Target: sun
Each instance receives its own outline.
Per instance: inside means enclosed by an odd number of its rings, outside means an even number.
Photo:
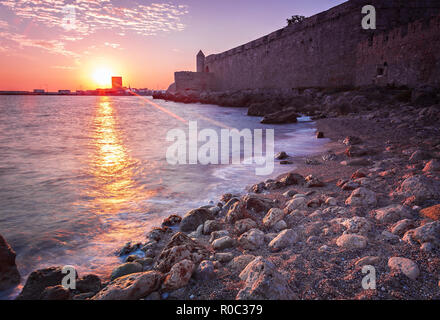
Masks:
[[[94,70],[92,76],[93,80],[98,86],[103,87],[110,87],[111,85],[112,70],[109,68],[103,67]]]

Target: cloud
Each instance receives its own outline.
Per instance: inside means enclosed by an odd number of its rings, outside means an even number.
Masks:
[[[84,36],[92,34],[99,30],[114,30],[123,34],[131,32],[146,36],[155,35],[161,32],[181,31],[186,27],[181,21],[181,17],[188,13],[188,7],[184,5],[176,5],[169,3],[153,3],[149,5],[141,4],[135,1],[130,1],[124,6],[108,0],[101,1],[93,0],[78,0],[74,1],[54,0],[0,0],[0,4],[12,11],[15,15],[23,19],[30,19],[36,23],[51,28],[63,28],[73,33],[77,33]]]

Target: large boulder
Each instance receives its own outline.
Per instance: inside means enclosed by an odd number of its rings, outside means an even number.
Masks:
[[[103,289],[94,296],[93,295],[92,300],[137,300],[147,296],[151,293],[159,289],[162,282],[163,277],[162,273],[155,271],[146,271],[148,272],[135,273],[118,278],[110,283]]]
[[[261,121],[262,124],[277,124],[296,123],[299,115],[298,115],[294,109],[287,109],[289,110],[285,110],[269,114],[265,116],[264,117]]]
[[[396,191],[397,194],[406,197],[410,197],[414,196],[418,201],[423,201],[433,199],[440,199],[440,182],[426,177],[422,175],[417,175],[408,178],[403,181],[400,186]]]
[[[354,217],[347,219],[344,220],[340,223],[347,229],[343,232],[346,234],[357,234],[366,235],[372,229],[372,225],[370,221],[363,217],[354,216]]]
[[[275,224],[283,219],[285,214],[284,211],[278,208],[271,208],[263,219],[263,225],[268,228],[270,228],[274,226]]]
[[[294,300],[298,298],[293,291],[287,279],[276,269],[275,265],[260,256],[256,258],[246,266],[246,268],[241,272],[239,276],[241,280],[245,281],[245,287],[239,291],[236,298],[238,300]]]
[[[20,276],[15,262],[16,254],[3,237],[0,234],[0,291],[8,289],[17,285],[20,281]]]
[[[375,192],[363,187],[361,187],[354,190],[346,201],[346,205],[365,207],[376,206],[377,202],[377,198]]]
[[[258,213],[258,212],[262,212],[266,213],[269,209],[273,207],[273,200],[259,196],[250,194],[247,194],[243,199],[244,204],[246,209]]]
[[[198,226],[204,223],[205,221],[214,219],[214,217],[212,213],[209,209],[205,208],[197,208],[199,209],[194,209],[186,213],[182,219],[180,223],[180,230],[186,232],[190,232],[196,230]]]
[[[190,260],[182,260],[174,265],[170,270],[165,279],[163,284],[163,288],[167,291],[173,291],[183,287],[187,285],[193,273],[195,267],[194,263]]]
[[[264,240],[265,236],[263,232],[257,229],[252,229],[242,234],[238,239],[238,241],[239,245],[245,249],[250,250],[254,250],[259,248],[264,244]]]
[[[173,236],[169,242],[164,248],[158,258],[156,265],[156,269],[166,274],[170,270],[173,265],[183,260],[191,260],[194,264],[198,264],[201,261],[209,257],[209,250],[205,246],[200,243],[195,241],[184,234],[179,232]]]
[[[111,280],[113,280],[122,276],[128,275],[129,274],[141,272],[143,270],[143,266],[139,263],[135,262],[128,262],[119,266],[114,269],[113,270],[111,274]]]
[[[336,244],[340,247],[351,250],[354,249],[362,249],[366,247],[367,245],[367,238],[363,236],[354,234],[345,234],[341,236],[336,240]]]
[[[282,231],[269,243],[269,248],[273,251],[278,251],[292,245],[298,241],[298,236],[296,232],[291,229],[287,229]]]
[[[412,280],[416,280],[420,273],[419,269],[416,263],[413,261],[409,259],[400,257],[393,257],[388,260],[388,265],[390,269],[398,271],[402,273]]]
[[[393,204],[376,210],[375,211],[375,216],[378,221],[382,223],[393,223],[405,218],[412,218],[412,215],[408,208],[399,204]]]
[[[435,221],[433,222],[424,224],[424,225],[417,228],[407,231],[403,237],[403,240],[411,244],[415,244],[417,243],[422,244],[430,242],[439,245],[440,243],[440,221]]]
[[[225,219],[226,222],[232,224],[239,220],[240,220],[246,217],[247,213],[245,206],[242,202],[235,202],[231,207],[227,213]]]
[[[42,294],[46,288],[56,286],[62,284],[62,280],[66,274],[62,273],[62,267],[49,267],[49,268],[37,270],[31,273],[28,278],[21,292],[17,298],[17,300],[37,300],[41,299]]]

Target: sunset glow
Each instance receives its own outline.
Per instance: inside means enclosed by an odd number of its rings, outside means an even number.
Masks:
[[[109,68],[103,68],[95,69],[92,75],[93,80],[96,85],[101,88],[106,88],[111,86],[111,76],[113,75],[113,71]]]

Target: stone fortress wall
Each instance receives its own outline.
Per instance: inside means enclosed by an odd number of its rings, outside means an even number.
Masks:
[[[370,39],[359,44],[357,52],[357,56],[356,79],[355,84],[358,86],[373,84],[383,85],[392,84],[397,86],[404,85],[410,87],[416,87],[420,85],[427,85],[440,87],[440,14],[430,19],[421,20],[393,29],[390,31],[377,35]]]
[[[413,86],[421,84],[420,81],[437,82],[440,76],[438,65],[438,31],[435,18],[427,29],[414,22],[419,19],[430,19],[440,13],[440,0],[350,0],[338,6],[308,18],[302,22],[285,27],[251,42],[219,54],[208,55],[203,61],[200,51],[197,57],[198,72],[184,75],[180,72],[175,73],[175,80],[177,91],[193,90],[200,91],[232,91],[252,89],[285,89],[315,87],[336,87],[365,85],[375,83],[381,84],[387,81],[398,84]],[[361,10],[364,5],[374,5],[377,12],[377,30],[365,30],[361,28],[362,15]],[[409,29],[408,36],[392,37],[405,28]],[[389,41],[387,45],[383,40],[388,35]],[[434,70],[429,73],[426,69]]]

